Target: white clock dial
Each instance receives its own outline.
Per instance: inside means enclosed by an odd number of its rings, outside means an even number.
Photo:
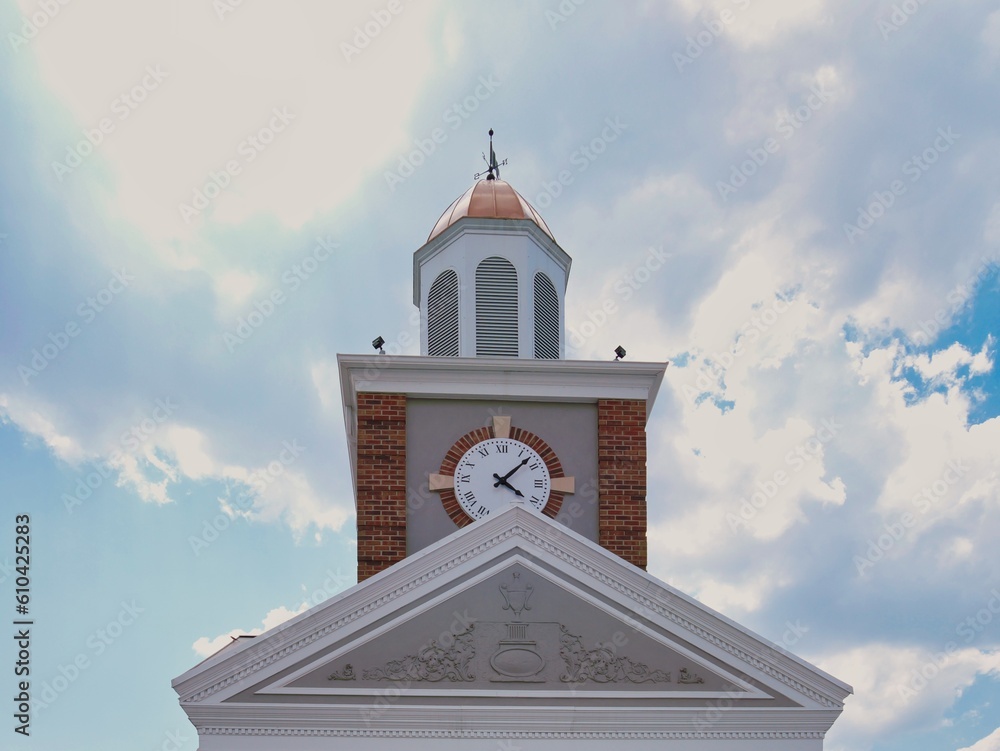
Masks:
[[[535,509],[541,511],[548,501],[551,488],[551,481],[548,468],[539,454],[526,444],[516,440],[504,438],[492,438],[478,443],[467,451],[458,462],[454,476],[454,492],[459,503],[469,516],[478,520],[507,505],[515,498],[519,498]]]

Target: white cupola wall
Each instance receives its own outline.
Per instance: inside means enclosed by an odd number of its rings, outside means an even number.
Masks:
[[[465,357],[514,357],[536,359],[562,359],[565,354],[565,294],[571,260],[554,239],[541,217],[508,183],[498,180],[482,180],[456,200],[438,221],[424,246],[414,253],[414,303],[420,310],[422,355]]]

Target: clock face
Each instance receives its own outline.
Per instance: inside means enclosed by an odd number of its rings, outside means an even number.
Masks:
[[[491,438],[480,442],[469,448],[459,461],[454,472],[454,494],[467,515],[477,520],[489,515],[493,511],[506,506],[515,498],[520,498],[528,505],[539,511],[543,510],[548,502],[551,488],[550,474],[545,462],[539,454],[525,443],[509,438]]]

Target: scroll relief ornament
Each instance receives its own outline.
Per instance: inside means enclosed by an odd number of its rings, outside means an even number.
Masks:
[[[588,650],[584,648],[581,637],[571,634],[564,626],[560,625],[560,654],[566,666],[566,672],[559,677],[562,682],[582,683],[588,681],[600,683],[617,683],[622,682],[643,683],[647,682],[660,683],[670,683],[671,673],[660,670],[653,670],[643,663],[636,662],[627,657],[616,657],[613,651],[604,647]]]
[[[329,681],[352,681],[356,679],[356,674],[352,665],[349,663],[340,671],[336,671],[327,677]]]
[[[683,684],[704,684],[704,679],[696,673],[690,671],[686,668],[681,668],[679,672],[678,683]]]
[[[438,682],[443,681],[462,682],[475,680],[475,676],[471,671],[470,664],[476,654],[472,634],[475,624],[472,624],[464,631],[456,635],[450,647],[446,649],[435,640],[420,649],[416,655],[409,655],[397,660],[391,660],[382,667],[364,670],[363,680],[409,680]]]

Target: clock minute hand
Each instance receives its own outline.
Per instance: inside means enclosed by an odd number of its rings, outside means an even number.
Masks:
[[[530,457],[524,459],[516,466],[506,474],[503,478],[504,481],[508,480],[512,475],[529,461]]]

